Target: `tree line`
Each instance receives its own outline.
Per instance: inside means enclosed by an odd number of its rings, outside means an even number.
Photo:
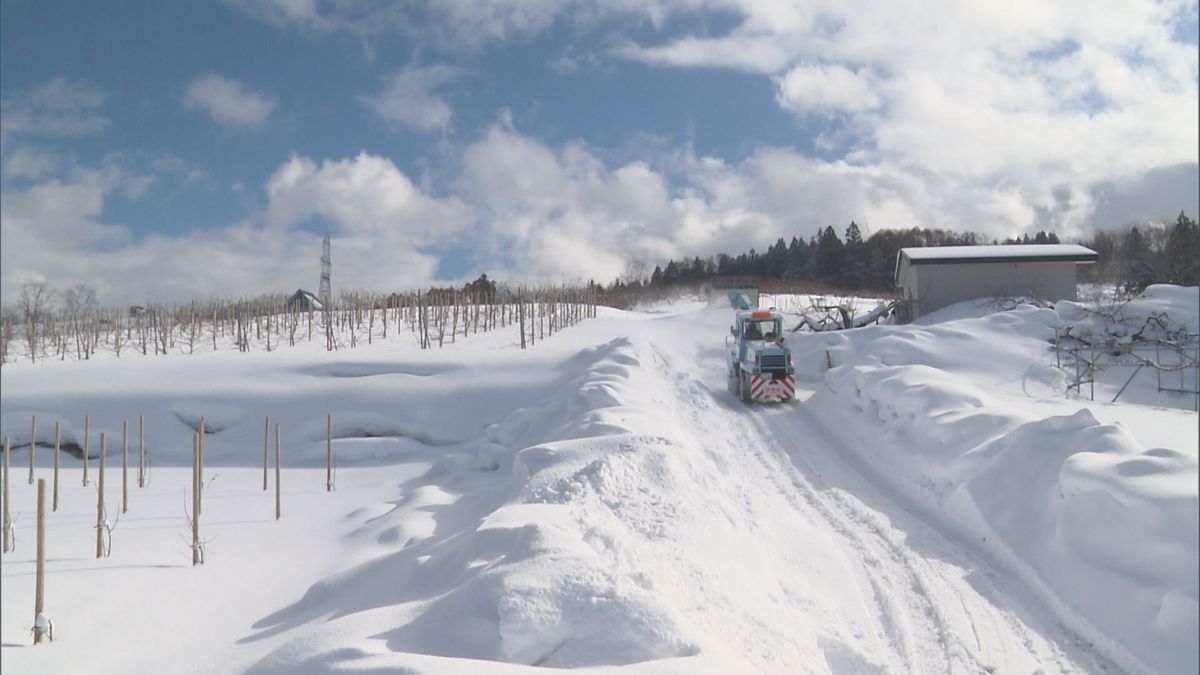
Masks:
[[[92,288],[81,284],[60,293],[43,282],[24,284],[17,306],[0,312],[0,365],[19,360],[88,360],[99,351],[118,357],[131,353],[146,355],[191,354],[199,350],[271,351],[300,342],[316,342],[329,351],[356,347],[403,334],[415,340],[420,349],[438,348],[474,334],[512,327],[519,333],[514,340],[522,349],[596,314],[597,285],[503,286],[483,276],[461,287],[445,286],[413,291],[385,293],[348,290],[324,305],[302,295],[266,294],[251,298],[162,303],[119,308],[101,306]]]
[[[790,243],[780,238],[763,252],[751,250],[735,255],[722,253],[706,258],[676,259],[655,267],[649,278],[626,278],[613,283],[607,295],[645,291],[650,292],[703,284],[719,277],[752,277],[773,286],[792,287],[817,284],[843,291],[868,291],[885,295],[893,292],[896,257],[901,248],[962,245],[1029,244],[1058,244],[1061,239],[1052,231],[998,241],[973,232],[955,232],[940,228],[881,229],[864,238],[861,228],[852,220],[841,237],[832,226],[822,228],[808,240],[792,236]],[[1118,285],[1128,292],[1136,292],[1153,283],[1169,283],[1188,286],[1200,284],[1200,227],[1183,212],[1172,226],[1141,225],[1110,232],[1098,232],[1079,243],[1098,252],[1098,263],[1081,267],[1081,280]]]

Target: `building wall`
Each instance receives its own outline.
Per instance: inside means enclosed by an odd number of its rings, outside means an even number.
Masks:
[[[911,320],[945,306],[959,302],[981,298],[1027,296],[1049,301],[1076,299],[1076,262],[1017,262],[916,265],[907,264],[901,271],[901,283],[904,299],[911,301]]]

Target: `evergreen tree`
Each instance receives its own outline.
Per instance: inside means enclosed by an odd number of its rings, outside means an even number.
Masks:
[[[778,279],[783,278],[788,266],[788,249],[787,245],[782,238],[779,238],[776,243],[769,248],[764,258],[764,276],[767,278]]]
[[[795,280],[809,278],[810,249],[806,242],[794,236],[788,248],[788,261],[784,276],[787,279]]]
[[[1136,226],[1131,228],[1122,241],[1122,255],[1125,264],[1124,283],[1125,290],[1129,292],[1139,292],[1155,281],[1154,255],[1147,239]]]
[[[1165,282],[1185,286],[1200,285],[1200,228],[1195,221],[1187,217],[1185,213],[1181,212],[1169,233],[1164,254],[1165,262]]]
[[[845,253],[844,246],[837,234],[831,226],[827,226],[820,234],[817,245],[816,254],[816,264],[817,278],[821,281],[831,284],[837,284],[840,279],[845,262]]]
[[[845,262],[840,277],[840,282],[848,288],[857,290],[863,286],[864,281],[865,261],[864,257],[865,251],[860,229],[855,222],[851,221],[845,232],[844,257]]]

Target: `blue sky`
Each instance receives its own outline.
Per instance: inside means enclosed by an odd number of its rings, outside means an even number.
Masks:
[[[335,287],[385,290],[488,274],[514,280],[610,279],[677,257],[743,250],[855,220],[871,229],[920,226],[979,231],[998,237],[1051,228],[1068,237],[1198,209],[1196,3],[1123,2],[1098,15],[1089,3],[955,3],[602,0],[598,2],[432,0],[416,8],[373,0],[89,3],[9,0],[0,5],[0,212],[3,303],[11,303],[24,283],[90,284],[107,303],[253,294],[315,286],[321,234],[333,237]]]

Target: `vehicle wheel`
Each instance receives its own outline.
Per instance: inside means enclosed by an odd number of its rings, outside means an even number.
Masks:
[[[751,376],[747,373],[741,373],[740,392],[740,398],[745,403],[752,403],[751,388]]]

